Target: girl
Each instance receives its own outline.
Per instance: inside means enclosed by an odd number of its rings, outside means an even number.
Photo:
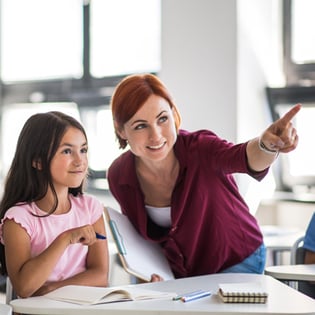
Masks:
[[[87,153],[88,149],[87,138],[84,130],[80,123],[73,118],[60,112],[48,112],[34,115],[27,120],[20,134],[12,164],[7,176],[2,200],[0,204],[0,219],[1,261],[2,273],[8,275],[12,283],[15,293],[20,297],[26,297],[45,294],[61,286],[72,285],[108,286],[108,249],[106,240],[97,240],[96,233],[105,234],[105,229],[102,204],[90,196],[83,195],[83,184],[87,175],[88,165]]]

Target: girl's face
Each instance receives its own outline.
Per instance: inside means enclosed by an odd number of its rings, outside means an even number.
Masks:
[[[123,129],[119,134],[122,138],[127,140],[131,150],[138,157],[152,161],[160,161],[164,159],[172,149],[177,137],[177,135],[173,113],[168,102],[163,98],[156,95],[151,95],[141,108],[136,113],[130,120],[125,123]]]
[[[50,170],[55,188],[72,188],[79,187],[86,176],[87,172],[88,164],[87,152],[88,150],[87,141],[84,135],[80,130],[73,127],[70,127],[65,133],[61,140],[60,144],[51,162]]]

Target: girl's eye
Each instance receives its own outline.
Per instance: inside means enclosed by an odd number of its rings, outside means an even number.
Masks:
[[[82,148],[81,151],[81,153],[87,153],[88,151],[88,149],[86,148]]]
[[[63,150],[63,153],[66,154],[71,154],[71,149],[67,149]]]

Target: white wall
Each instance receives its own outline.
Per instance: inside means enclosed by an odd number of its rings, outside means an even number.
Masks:
[[[183,117],[183,127],[192,130],[203,128],[208,128],[213,130],[223,137],[235,141],[244,141],[259,134],[267,125],[271,121],[265,97],[265,86],[270,85],[283,85],[283,76],[281,70],[281,22],[279,15],[281,0],[162,0],[162,63],[161,78],[166,83],[178,104]]]
[[[281,0],[162,0],[162,63],[161,78],[167,85],[174,97],[180,109],[183,120],[182,127],[191,130],[204,128],[211,129],[223,138],[233,141],[244,141],[259,135],[271,121],[270,115],[265,94],[265,86],[282,84],[281,59],[281,52],[280,48],[281,40],[281,21],[278,17]],[[246,176],[240,175],[238,179],[241,192],[246,196],[248,190],[252,196],[253,188],[261,196],[269,189],[264,186],[272,184],[273,180],[267,179],[262,183],[258,183]],[[251,202],[253,208],[257,207],[260,199],[255,197]]]
[[[279,86],[284,83],[284,79],[282,71],[281,46],[281,20],[280,15],[281,5],[281,1],[275,0],[238,0],[238,32],[237,36],[238,50],[237,96],[238,130],[238,139],[242,141],[248,139],[249,136],[257,136],[271,121],[271,119],[265,94],[265,87],[274,85]]]
[[[229,0],[162,0],[162,68],[160,76],[172,93],[181,112],[183,120],[182,127],[191,130],[206,128],[212,130],[222,137],[232,140],[236,140],[237,130],[236,112],[237,84],[237,51],[236,2]]]
[[[258,136],[272,121],[267,102],[265,91],[265,87],[275,85],[280,86],[284,81],[284,77],[282,71],[281,46],[281,1],[275,0],[238,0],[238,33],[237,37],[238,47],[237,104],[237,137],[238,141],[245,141],[250,138]],[[271,197],[273,193],[275,186],[272,170],[262,182],[258,182],[247,176],[238,176],[239,185],[252,212],[255,213],[262,199]]]

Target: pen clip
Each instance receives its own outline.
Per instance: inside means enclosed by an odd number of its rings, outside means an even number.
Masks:
[[[112,231],[113,232],[113,236],[116,242],[118,249],[118,250],[121,255],[127,255],[125,247],[123,243],[123,239],[121,235],[118,230],[118,229],[114,220],[109,220],[109,224]]]

